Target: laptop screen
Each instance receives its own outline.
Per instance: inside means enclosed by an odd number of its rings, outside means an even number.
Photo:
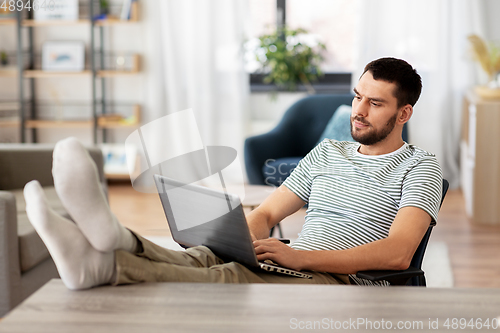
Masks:
[[[248,227],[239,198],[233,195],[195,185],[182,183],[159,175],[155,175],[155,181],[160,197],[174,240],[180,244],[190,247],[202,245],[209,247],[215,254],[223,259],[241,262],[251,266],[258,266]]]

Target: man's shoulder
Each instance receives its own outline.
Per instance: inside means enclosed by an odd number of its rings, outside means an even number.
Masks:
[[[408,144],[408,146],[407,150],[405,150],[409,156],[413,158],[418,160],[422,160],[437,161],[435,154],[434,154],[423,149],[417,146]]]
[[[408,145],[408,150],[412,152],[413,155],[422,156],[435,156],[434,154],[423,149],[415,145],[409,144]]]
[[[417,169],[421,171],[424,170],[429,173],[436,173],[442,175],[441,167],[435,155],[434,154],[414,145],[408,145],[407,154],[405,164],[411,168],[415,170]]]

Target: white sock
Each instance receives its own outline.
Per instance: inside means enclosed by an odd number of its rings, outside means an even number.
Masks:
[[[59,273],[65,285],[70,289],[85,289],[104,284],[110,283],[115,269],[113,252],[100,252],[93,248],[79,229],[72,221],[68,220],[54,212],[48,205],[44,192],[38,181],[32,181],[27,183],[24,189],[24,195],[26,202],[26,209],[28,217],[37,232],[45,244],[55,263]]]
[[[52,172],[56,191],[64,206],[75,221],[82,232],[94,248],[100,251],[105,252],[121,249],[131,252],[135,251],[137,244],[136,239],[131,232],[121,225],[110,209],[100,184],[96,165],[83,145],[74,138],[68,138],[58,142],[54,148]]]

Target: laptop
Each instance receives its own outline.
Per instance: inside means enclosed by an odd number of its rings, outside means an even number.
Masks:
[[[241,203],[238,196],[213,189],[191,184],[187,184],[159,175],[155,174],[154,179],[173,238],[180,245],[185,248],[203,245],[207,247],[217,256],[226,262],[234,261],[254,269],[259,269],[301,278],[312,278],[311,274],[282,267],[272,262],[259,262],[255,253],[249,230]]]

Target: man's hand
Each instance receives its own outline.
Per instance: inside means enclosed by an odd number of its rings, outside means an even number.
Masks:
[[[293,269],[297,270],[301,270],[302,267],[301,256],[302,251],[296,250],[290,247],[277,239],[273,238],[268,238],[266,239],[256,240],[253,242],[256,254],[259,261],[263,261],[269,259],[275,262],[284,267]]]

